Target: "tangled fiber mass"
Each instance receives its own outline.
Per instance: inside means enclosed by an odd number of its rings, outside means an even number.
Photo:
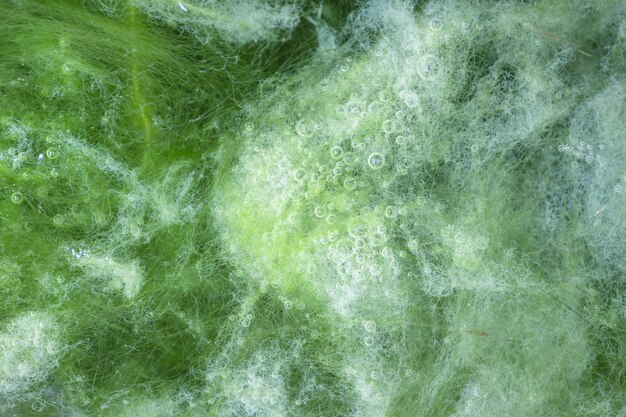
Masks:
[[[1,0],[0,5],[0,416],[218,417],[475,417],[535,416],[626,417],[626,3],[622,0],[585,1],[579,0],[337,0]]]

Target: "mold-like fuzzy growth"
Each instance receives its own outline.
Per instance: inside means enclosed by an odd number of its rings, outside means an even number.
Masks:
[[[622,1],[457,1],[363,0],[359,1],[207,0],[15,0],[0,2],[0,326],[0,415],[247,417],[320,416],[373,417],[414,416],[620,416],[625,414],[626,324],[626,54],[626,7]]]
[[[7,325],[0,335],[0,346],[2,350],[0,358],[0,395],[6,399],[44,381],[52,370],[58,365],[59,356],[61,356],[64,348],[58,326],[47,314],[30,312],[16,318]]]

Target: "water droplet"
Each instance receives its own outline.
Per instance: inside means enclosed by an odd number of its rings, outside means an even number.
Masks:
[[[340,159],[343,155],[343,149],[339,146],[335,146],[330,149],[330,154],[332,158],[336,159]]]
[[[20,204],[23,200],[23,195],[19,192],[14,192],[11,196],[11,201],[15,204]]]
[[[379,169],[383,167],[384,165],[385,159],[383,155],[377,152],[373,152],[368,158],[368,165],[373,169]]]

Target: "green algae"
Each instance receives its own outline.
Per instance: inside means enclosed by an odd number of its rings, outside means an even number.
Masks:
[[[626,232],[626,8],[622,2],[542,1],[479,2],[375,0],[358,2],[150,0],[64,1],[11,0],[0,4],[0,412],[8,416],[375,416],[623,416],[626,360]]]

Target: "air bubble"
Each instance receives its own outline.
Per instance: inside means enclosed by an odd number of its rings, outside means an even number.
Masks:
[[[314,213],[316,217],[321,218],[325,216],[326,210],[325,208],[321,206],[317,206],[314,210]]]
[[[376,332],[376,325],[374,322],[370,321],[366,321],[364,324],[364,326],[365,330],[369,333],[373,333]]]
[[[335,146],[330,149],[330,154],[332,158],[336,159],[340,159],[343,155],[343,149],[339,146]]]
[[[590,164],[593,160],[593,157],[591,156],[587,156],[585,160],[586,162],[586,163]]]
[[[400,135],[401,136],[397,136],[395,142],[396,144],[401,146],[405,144],[406,142],[406,138],[404,136]]]
[[[306,172],[303,168],[299,168],[294,171],[293,176],[295,180],[300,182],[304,180],[306,176]]]
[[[418,95],[414,93],[408,93],[404,99],[405,103],[408,107],[413,109],[414,108],[418,107],[420,103]]]
[[[562,144],[558,146],[558,150],[559,152],[563,152],[565,150],[565,146]]]
[[[429,26],[432,31],[439,31],[443,28],[443,24],[440,18],[438,17],[433,17],[430,21]]]
[[[434,56],[429,54],[424,56],[419,60],[418,67],[418,72],[420,76],[424,79],[429,79],[435,76],[439,69],[438,59]]]
[[[363,341],[364,345],[368,347],[372,346],[374,343],[374,339],[370,336],[368,336],[363,339]]]
[[[292,308],[293,307],[293,303],[290,301],[288,300],[284,302],[284,306],[286,310],[288,310]]]
[[[576,168],[578,165],[577,161],[572,161],[571,163],[571,167],[574,168]]]
[[[249,122],[245,123],[245,129],[250,132],[251,131],[254,129],[254,124],[252,122]]]
[[[23,195],[19,192],[14,192],[11,196],[11,200],[14,204],[18,204],[22,203],[23,199]]]
[[[63,224],[65,220],[64,216],[60,214],[56,214],[53,218],[53,223],[58,226],[59,226]]]
[[[73,74],[74,70],[74,69],[71,64],[67,63],[62,66],[62,70],[64,74],[69,75]]]
[[[389,218],[394,218],[397,216],[398,212],[397,208],[393,206],[387,206],[385,210],[385,216]]]
[[[385,133],[393,133],[396,129],[396,124],[393,120],[387,119],[382,124],[382,128]]]
[[[345,179],[343,184],[344,186],[347,190],[353,190],[357,187],[357,183],[356,179],[352,177],[349,177]]]
[[[372,371],[370,374],[371,379],[376,380],[378,380],[380,376],[379,372],[375,371]]]
[[[475,144],[470,147],[471,152],[476,153],[478,150],[478,146]]]
[[[327,223],[330,224],[334,224],[336,221],[336,216],[331,214],[326,219]]]
[[[310,123],[304,119],[300,119],[296,124],[296,132],[299,136],[304,137],[309,137],[313,135],[313,130],[310,126]]]
[[[385,159],[383,155],[377,152],[373,152],[368,158],[368,165],[373,169],[379,169],[383,167],[384,165]]]
[[[53,160],[57,159],[58,155],[58,151],[57,150],[53,148],[50,148],[46,150],[46,157],[51,160]]]

